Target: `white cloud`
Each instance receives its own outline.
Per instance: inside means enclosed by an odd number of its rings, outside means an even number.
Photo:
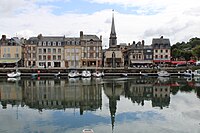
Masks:
[[[199,29],[200,29],[199,9],[200,1],[196,0],[192,0],[188,1],[184,0],[167,0],[169,1],[163,0],[106,0],[93,0],[89,2],[92,2],[104,4],[116,4],[121,5],[125,7],[132,7],[138,14],[130,14],[121,13],[115,8],[115,23],[117,35],[118,43],[130,43],[133,41],[138,41],[145,40],[146,44],[151,44],[152,37],[153,38],[162,36],[170,38],[172,45],[178,41],[187,41],[192,37],[197,37],[200,33]],[[42,5],[38,6],[37,4],[40,0],[33,0],[29,1],[25,0],[10,0],[8,3],[7,0],[0,0],[0,34],[6,34],[9,36],[15,36],[15,35],[28,37],[29,36],[36,36],[41,33],[44,35],[55,35],[78,36],[81,30],[86,34],[97,34],[98,36],[103,35],[103,46],[108,45],[108,41],[110,33],[112,12],[111,9],[107,9],[98,11],[91,14],[83,14],[73,13],[67,12],[60,15],[56,15],[52,13],[56,8],[53,4],[52,6],[48,4],[48,6]],[[59,1],[61,0],[46,0],[43,3]],[[135,7],[139,7],[136,9],[133,7]]]

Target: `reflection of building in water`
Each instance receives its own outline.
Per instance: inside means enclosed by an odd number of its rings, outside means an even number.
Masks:
[[[22,100],[22,90],[21,86],[19,86],[18,82],[11,83],[5,82],[6,83],[1,83],[0,86],[0,97],[1,103],[4,109],[7,108],[7,104],[16,105],[20,105]]]
[[[127,91],[128,94],[126,94],[128,97],[129,99],[130,97],[133,103],[138,103],[138,106],[140,103],[143,107],[144,103],[144,100],[151,100],[152,98],[152,91],[153,87],[151,82],[148,81],[150,80],[141,79],[137,80],[136,80],[129,82],[129,92]]]
[[[170,86],[168,85],[156,84],[155,86],[154,84],[153,91],[152,106],[155,107],[156,107],[156,106],[161,108],[162,109],[164,107],[169,106],[170,100]]]
[[[101,88],[97,86],[93,85],[87,86],[83,86],[80,80],[75,81],[71,82],[67,82],[67,80],[52,80],[48,79],[50,80],[45,80],[31,81],[29,80],[25,81],[24,99],[25,99],[26,104],[32,108],[43,109],[43,108],[48,109],[57,108],[55,109],[76,108],[80,108],[80,113],[82,114],[84,110],[92,110],[100,108],[102,104],[102,101]]]
[[[109,100],[109,105],[110,113],[111,117],[112,129],[114,128],[115,116],[116,111],[117,107],[117,100],[120,100],[120,95],[122,95],[124,91],[124,83],[120,83],[119,81],[116,81],[112,80],[114,81],[104,84],[104,92],[108,98]]]

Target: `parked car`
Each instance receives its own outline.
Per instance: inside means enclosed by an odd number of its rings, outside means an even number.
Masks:
[[[196,66],[200,66],[200,61],[198,61],[196,62],[195,63]]]

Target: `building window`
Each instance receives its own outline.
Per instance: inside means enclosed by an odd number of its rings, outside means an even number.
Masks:
[[[61,60],[61,55],[58,55],[58,60]]]
[[[4,53],[6,53],[6,48],[4,48]]]
[[[158,50],[155,50],[155,53],[158,53]]]
[[[168,57],[168,55],[165,55],[166,60]]]
[[[166,50],[166,53],[168,53],[168,50]]]
[[[49,47],[48,49],[48,53],[51,53],[51,49]]]
[[[42,46],[42,42],[39,42],[38,45],[41,46]]]
[[[160,59],[163,59],[163,55],[159,56],[162,58]]]
[[[46,42],[43,42],[43,46],[46,46]]]
[[[36,54],[34,52],[33,54],[33,58],[36,58]]]
[[[40,54],[39,56],[39,60],[42,60],[42,56]]]
[[[46,60],[46,56],[44,54],[43,59],[44,60]]]
[[[58,52],[59,53],[61,53],[61,49],[59,47]]]
[[[48,42],[48,46],[51,46],[51,42]]]
[[[61,46],[61,42],[58,42],[58,46]]]
[[[155,59],[158,59],[158,55],[155,55]]]
[[[51,60],[51,55],[48,55],[48,60]]]
[[[33,51],[37,50],[36,49],[36,47],[33,47]]]
[[[163,50],[161,50],[161,53],[163,53]]]
[[[56,60],[56,55],[53,55],[53,60]]]
[[[54,47],[53,51],[54,55],[56,53],[56,49]]]
[[[10,48],[8,48],[8,52],[10,52]]]
[[[96,53],[96,58],[99,58],[99,53]]]
[[[90,53],[90,56],[88,57],[93,58],[93,53]]]
[[[19,54],[17,54],[19,53],[15,54],[15,58],[19,58]],[[9,54],[9,56],[10,56],[10,55]]]
[[[39,54],[43,53],[42,52],[42,49],[39,49]]]
[[[43,53],[46,54],[46,49],[43,49]]]
[[[56,46],[56,42],[53,42],[53,46]]]

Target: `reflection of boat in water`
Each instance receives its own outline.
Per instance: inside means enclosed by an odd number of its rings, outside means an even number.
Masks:
[[[17,77],[15,78],[7,78],[7,81],[9,81],[13,82],[21,80],[21,77]]]
[[[123,77],[127,77],[129,75],[126,73],[122,73],[121,76]]]
[[[158,80],[162,82],[166,82],[169,81],[169,77],[158,77]]]
[[[169,77],[170,75],[171,74],[166,71],[162,70],[156,73],[159,75],[157,76],[162,77]]]
[[[91,129],[84,129],[82,133],[93,133],[95,132]]]
[[[193,72],[194,76],[200,76],[200,69],[198,69]]]
[[[189,69],[185,71],[184,74],[185,77],[193,77],[194,75],[192,71],[192,70]]]
[[[98,78],[105,76],[104,75],[104,73],[103,72],[95,71],[96,72],[92,73],[92,76]]]

